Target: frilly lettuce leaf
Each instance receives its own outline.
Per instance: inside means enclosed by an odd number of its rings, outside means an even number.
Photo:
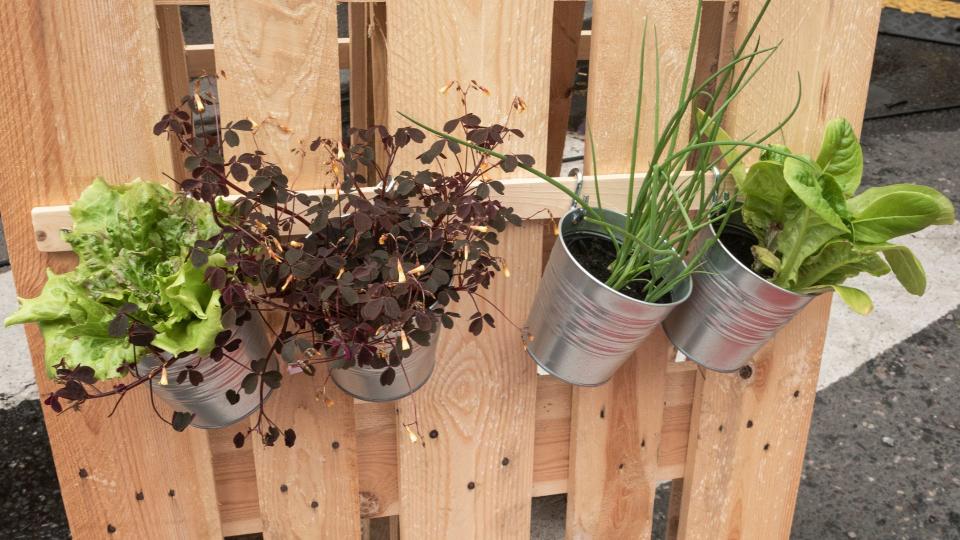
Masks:
[[[176,194],[161,185],[137,180],[127,184],[111,186],[98,177],[71,207],[74,229],[64,235],[78,256],[80,262],[75,270],[57,276],[48,270],[48,280],[40,295],[33,299],[21,299],[21,308],[3,322],[7,325],[34,322],[39,324],[46,343],[45,357],[48,373],[51,377],[61,360],[70,368],[83,365],[93,368],[99,380],[115,377],[123,363],[136,363],[138,354],[125,338],[111,338],[107,327],[122,305],[129,303],[138,306],[134,318],[151,326],[158,331],[154,345],[172,354],[195,350],[206,354],[213,348],[215,336],[222,330],[219,291],[212,290],[204,281],[204,272],[209,265],[226,266],[225,257],[220,253],[210,253],[207,265],[197,268],[189,261],[189,254],[196,241],[214,236],[220,231],[207,205]]]

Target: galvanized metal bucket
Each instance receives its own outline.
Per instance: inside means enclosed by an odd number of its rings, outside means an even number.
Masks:
[[[196,415],[190,425],[204,429],[214,429],[229,426],[243,419],[256,410],[260,403],[260,392],[249,394],[239,389],[243,378],[250,372],[248,368],[251,362],[267,357],[270,351],[270,342],[263,323],[256,317],[233,331],[235,336],[241,338],[241,346],[230,354],[237,362],[224,358],[218,362],[206,357],[201,359],[196,370],[203,374],[203,381],[195,387],[186,380],[178,385],[176,376],[188,366],[196,363],[196,356],[187,357],[179,360],[168,368],[168,385],[158,385],[159,376],[153,381],[153,392],[176,410],[190,412]],[[141,371],[151,369],[160,365],[159,359],[151,355],[140,360]],[[225,396],[228,389],[238,390],[241,399],[235,404],[230,404]],[[271,394],[272,388],[264,386],[264,401]]]
[[[776,286],[752,271],[738,260],[721,242],[717,240],[705,255],[702,268],[694,274],[694,292],[689,300],[669,315],[663,324],[665,333],[678,350],[691,360],[711,370],[726,372],[738,370],[749,362],[753,355],[805,306],[813,299],[813,295],[798,294]],[[737,214],[732,215],[723,234],[753,236]],[[717,237],[712,227],[702,235],[701,242]]]
[[[345,368],[330,368],[330,376],[340,389],[356,398],[366,401],[377,402],[393,401],[410,395],[426,383],[434,370],[439,333],[433,333],[429,346],[412,345],[411,355],[402,359],[400,366],[395,368],[397,373],[392,384],[385,386],[380,383],[381,374],[388,368],[376,368],[355,365]]]
[[[672,291],[669,303],[650,303],[632,298],[612,289],[591,275],[570,253],[567,243],[582,237],[609,238],[602,226],[579,219],[582,209],[573,209],[560,220],[560,235],[553,248],[526,325],[525,340],[528,354],[547,372],[571,384],[583,386],[596,386],[606,382],[671,311],[691,294],[691,279],[684,280]],[[622,227],[625,223],[625,215],[606,210],[598,210],[607,222]],[[681,272],[684,263],[678,261],[672,271]]]

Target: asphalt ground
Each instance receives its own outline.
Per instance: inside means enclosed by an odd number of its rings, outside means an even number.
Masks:
[[[914,335],[879,354],[848,375],[818,393],[795,516],[792,538],[813,540],[855,538],[960,539],[960,406],[960,309],[954,309]],[[69,533],[38,400],[27,400],[0,411],[0,538],[69,538]],[[866,121],[861,138],[866,158],[864,186],[910,181],[935,186],[960,205],[960,109]],[[886,115],[908,106],[913,110],[947,105],[960,94],[960,48],[880,35],[867,115]],[[563,496],[535,499],[532,534],[535,539],[562,538],[564,502]],[[666,487],[660,493],[655,537],[662,537]],[[938,302],[935,290],[922,301]]]

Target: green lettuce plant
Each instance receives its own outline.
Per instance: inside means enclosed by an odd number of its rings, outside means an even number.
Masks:
[[[196,350],[205,355],[214,348],[217,335],[222,331],[220,293],[204,281],[208,268],[226,265],[223,254],[205,252],[194,245],[220,233],[209,206],[175,193],[158,184],[136,180],[128,184],[111,186],[98,177],[69,209],[75,226],[63,235],[80,260],[75,270],[59,275],[48,271],[48,280],[38,298],[21,299],[21,307],[4,321],[5,325],[38,323],[45,340],[45,360],[48,376],[55,377],[63,370],[75,371],[82,368],[86,379],[101,380],[119,377],[150,348],[175,355]]]
[[[869,188],[855,196],[863,171],[863,155],[856,133],[848,121],[836,118],[827,125],[817,158],[794,154],[785,146],[774,146],[764,151],[747,172],[737,168],[734,174],[742,201],[741,213],[744,221],[759,242],[751,249],[755,258],[754,269],[771,275],[770,281],[783,288],[801,293],[816,293],[833,290],[856,312],[866,314],[874,309],[869,295],[862,290],[843,285],[844,281],[863,272],[879,277],[892,271],[907,292],[921,296],[926,290],[926,277],[922,265],[909,248],[889,242],[894,238],[919,231],[929,226],[954,223],[954,206],[944,195],[932,188],[907,183]]]

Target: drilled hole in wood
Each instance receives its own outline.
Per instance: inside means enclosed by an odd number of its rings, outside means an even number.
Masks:
[[[176,493],[174,489],[170,489],[168,492],[168,496],[171,497],[175,497]]]
[[[796,398],[798,398],[800,394],[800,392],[801,391],[797,390],[793,393],[793,397]]]
[[[288,486],[285,484],[281,484],[280,486],[280,490],[282,493],[286,493],[288,490]]]
[[[748,429],[753,427],[753,425],[754,425],[752,420],[748,420],[746,426]]]
[[[504,457],[501,462],[502,466],[505,466],[509,465],[510,462],[509,458],[505,457]]]
[[[600,414],[600,418],[603,419],[605,418],[605,407],[603,408],[601,408]]]
[[[718,430],[719,432],[723,432],[724,426],[722,425],[720,425]]]
[[[641,448],[644,448],[645,446],[645,439],[642,439],[641,442]]]
[[[618,469],[621,470],[624,468],[624,464],[622,463],[621,463],[618,465]]]
[[[763,448],[764,451],[767,451],[769,449],[770,445],[769,443],[766,443]]]
[[[471,481],[467,484],[468,491],[469,490],[473,490],[476,486],[475,482]]]
[[[749,366],[745,366],[740,369],[739,374],[742,379],[748,379],[752,377],[753,371],[752,367],[748,365]]]
[[[335,450],[339,448],[340,447],[340,443],[337,441],[333,441],[332,444],[332,448]]]
[[[137,501],[143,501],[144,499],[144,495],[142,491],[138,491],[135,493],[135,497]]]
[[[318,501],[315,500],[311,502],[311,508],[315,509],[318,508],[319,504]]]
[[[437,430],[436,429],[429,431],[429,437],[433,439],[434,439],[438,438],[439,434]]]
[[[84,468],[80,468],[78,472],[79,477],[83,479],[88,477],[88,471]]]
[[[116,532],[116,527],[111,524],[108,524],[107,526],[107,530],[108,534],[112,534]]]

